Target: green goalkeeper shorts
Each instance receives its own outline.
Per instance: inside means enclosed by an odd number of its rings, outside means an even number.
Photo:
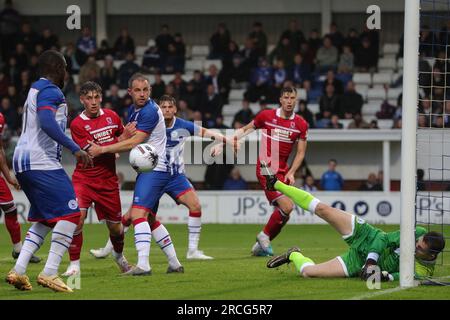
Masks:
[[[352,234],[345,236],[343,236],[344,240],[349,246],[349,250],[343,254],[337,257],[342,266],[347,277],[353,277],[358,276],[366,261],[370,243],[366,239],[373,239],[378,232],[380,231],[364,221],[364,220],[353,215],[352,226]]]

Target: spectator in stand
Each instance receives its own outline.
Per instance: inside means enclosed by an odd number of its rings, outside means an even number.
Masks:
[[[20,80],[20,69],[18,68],[16,58],[13,56],[11,56],[8,61],[8,62],[4,67],[3,71],[8,78],[11,83],[17,86]]]
[[[300,116],[308,122],[309,128],[314,128],[315,126],[314,120],[314,116],[312,112],[308,109],[307,105],[307,101],[303,100],[299,100],[298,105],[299,107],[297,113]]]
[[[330,25],[329,33],[326,36],[330,38],[333,45],[333,46],[337,48],[340,53],[342,51],[342,47],[344,43],[345,40],[343,35],[342,34],[338,29],[337,24],[334,22],[333,21]]]
[[[180,58],[180,61],[182,58],[182,66],[183,70],[184,70],[186,55],[186,46],[183,37],[181,33],[178,32],[174,34],[174,41],[173,43],[175,47],[177,56],[181,57]]]
[[[258,58],[258,53],[255,47],[255,45],[252,39],[251,38],[247,38],[244,43],[244,47],[240,52],[240,56],[241,56],[243,60],[242,61],[241,66],[245,75],[246,75],[246,79],[249,79],[254,68],[257,67],[259,59]]]
[[[220,115],[216,117],[216,122],[214,126],[214,128],[219,129],[230,129],[230,127],[228,127],[228,126],[224,124],[224,119],[222,115]]]
[[[376,113],[376,117],[379,119],[392,119],[394,115],[396,108],[396,107],[392,105],[386,100],[382,103],[380,110]]]
[[[185,58],[184,55],[182,57],[177,51],[177,47],[176,49],[175,43],[170,43],[168,46],[168,52],[166,58],[166,62],[164,67],[166,75],[167,74],[172,74],[178,72],[184,73]]]
[[[88,81],[100,82],[100,68],[96,62],[95,58],[94,56],[90,56],[85,64],[80,68],[79,77],[79,83],[82,84]]]
[[[233,67],[234,62],[233,61],[235,57],[239,57],[240,58],[239,63],[240,64],[242,57],[240,56],[238,44],[234,41],[230,40],[225,51],[224,52],[222,59],[222,69],[227,71],[228,73],[228,69]]]
[[[134,62],[134,58],[135,58],[133,53],[130,52],[126,54],[125,61],[120,67],[118,72],[119,86],[122,89],[127,89],[128,87],[128,81],[129,79],[132,75],[140,70],[140,67]]]
[[[89,27],[83,27],[82,30],[82,34],[78,40],[77,43],[77,49],[84,53],[87,56],[91,56],[96,54],[97,46],[95,37],[93,36]],[[44,49],[48,49],[46,48],[44,47]]]
[[[231,171],[228,178],[225,181],[223,186],[223,190],[246,190],[248,189],[247,182],[243,179],[239,170],[236,166]]]
[[[201,100],[200,105],[199,111],[201,111],[203,118],[207,117],[208,113],[212,119],[213,118],[214,118],[222,113],[222,105],[223,107],[222,101],[219,94],[216,94],[215,91],[214,87],[212,84],[208,84],[210,85],[207,85],[207,89],[206,93]]]
[[[117,84],[111,84],[109,88],[109,94],[105,96],[104,101],[107,102],[111,103],[112,107],[113,110],[121,116],[123,116],[122,106],[123,104],[123,97],[120,97],[119,92],[119,88]]]
[[[338,60],[338,52],[337,48],[333,45],[330,37],[325,36],[323,42],[323,46],[317,50],[316,61],[317,66],[320,73],[324,73],[331,69],[331,70],[335,70],[337,66]]]
[[[225,23],[222,22],[218,24],[216,32],[211,36],[210,41],[210,53],[208,57],[210,59],[222,59],[226,56],[231,38],[230,33]]]
[[[254,71],[251,78],[250,85],[245,95],[248,100],[252,102],[256,102],[261,96],[270,97],[272,83],[273,75],[272,69],[268,63],[267,59],[264,57],[260,57],[258,67]]]
[[[338,106],[337,113],[341,119],[342,118],[350,119],[356,114],[361,113],[362,108],[364,103],[362,95],[356,92],[355,85],[353,81],[349,81],[347,84],[347,90],[340,97],[338,102]]]
[[[105,39],[103,39],[100,44],[100,46],[97,51],[96,54],[96,59],[99,60],[103,60],[109,55],[114,56],[114,49],[110,47],[110,46],[107,40]]]
[[[374,61],[375,65],[374,63],[375,68],[377,68],[378,62],[378,57],[380,50],[380,34],[378,30],[376,29],[368,29],[367,24],[363,23],[364,29],[360,36],[361,39],[368,38],[370,43],[370,46],[372,49],[371,53],[370,51],[371,59]]]
[[[337,160],[335,159],[330,159],[328,163],[328,171],[324,172],[321,178],[321,188],[326,191],[340,191],[343,189],[344,181],[340,173],[336,171],[337,164]]]
[[[28,67],[28,63],[29,57],[28,53],[25,51],[25,47],[23,43],[17,43],[15,51],[13,54],[16,60],[18,68],[21,70],[22,70]]]
[[[179,101],[178,99],[177,116],[178,117],[186,120],[190,120],[192,117],[192,111],[188,108],[188,104],[184,100],[180,99]]]
[[[430,122],[430,117],[422,114],[419,114],[418,117],[418,127],[423,128],[428,128],[432,127],[430,126],[431,120]]]
[[[255,116],[253,112],[250,108],[250,103],[248,100],[244,99],[242,101],[242,109],[236,113],[232,122],[232,126],[234,127],[234,123],[237,121],[241,123],[248,124],[254,117]]]
[[[174,76],[174,78],[170,83],[174,88],[175,93],[173,95],[177,97],[177,101],[186,91],[187,82],[182,78],[182,73],[180,72],[176,72]]]
[[[270,109],[268,107],[268,102],[265,96],[261,96],[258,102],[259,102],[259,110],[257,114],[265,110],[266,110]]]
[[[100,83],[103,88],[108,88],[113,84],[117,84],[118,72],[117,68],[115,68],[113,63],[114,59],[112,55],[109,55],[105,57],[104,61],[104,65],[100,70]]]
[[[371,120],[371,121],[369,125],[369,128],[372,129],[379,129],[377,120],[375,119]]]
[[[395,119],[393,125],[392,129],[402,129],[402,120],[401,118],[399,119]]]
[[[12,85],[7,88],[7,94],[3,96],[7,96],[10,100],[11,104],[16,107],[21,105],[21,99],[19,96],[16,86],[14,86]]]
[[[347,36],[344,40],[344,45],[350,46],[352,54],[353,53],[355,53],[358,48],[360,44],[360,39],[356,29],[352,28],[350,28],[348,32]]]
[[[245,124],[242,123],[238,121],[236,121],[233,126],[233,129],[237,130],[244,127]]]
[[[352,73],[354,68],[354,56],[349,45],[344,45],[342,54],[340,56],[338,66],[338,73]]]
[[[444,118],[444,124],[445,128],[450,128],[450,102],[448,99],[445,103],[445,107],[443,116]]]
[[[4,96],[1,100],[0,107],[1,107],[0,111],[3,115],[8,128],[15,134],[17,133],[19,120],[19,116],[17,110],[17,106],[16,106],[12,104],[10,99],[8,96]]]
[[[335,90],[336,95],[340,95],[344,93],[344,89],[342,81],[336,78],[335,73],[333,70],[328,70],[326,74],[326,78],[323,85],[323,91],[325,94],[326,90],[326,86],[329,84],[333,85]]]
[[[208,69],[208,71],[209,75],[205,77],[205,81],[206,85],[212,84],[214,87],[214,92],[217,94],[221,94],[223,93],[222,88],[222,82],[220,78],[217,66],[213,64],[211,64]]]
[[[361,43],[355,53],[354,63],[355,67],[355,71],[360,72],[374,72],[376,69],[378,59],[378,55],[374,55],[374,48],[371,44],[370,39],[366,37],[361,39]]]
[[[220,76],[223,82],[223,87],[224,85],[227,99],[231,88],[237,88],[239,89],[246,86],[248,79],[247,75],[245,74],[245,70],[241,66],[242,59],[238,53],[233,58],[232,65],[227,67],[228,68],[223,67],[220,73]]]
[[[300,49],[302,43],[306,42],[305,36],[304,35],[302,31],[300,30],[297,19],[291,19],[289,23],[288,29],[283,32],[280,37],[280,41],[281,43],[281,39],[288,38],[294,52],[298,52]]]
[[[365,121],[360,113],[356,113],[353,117],[353,121],[348,125],[348,129],[370,129],[370,124]]]
[[[25,102],[28,95],[28,92],[31,86],[31,83],[30,74],[28,70],[24,70],[21,72],[19,85],[17,88],[19,99],[19,106],[23,106]]]
[[[200,93],[195,90],[195,85],[193,81],[191,80],[186,84],[186,88],[185,92],[181,95],[180,99],[184,100],[187,105],[188,108],[192,110],[198,110],[198,109],[200,102],[201,97]]]
[[[8,93],[8,88],[10,84],[9,78],[6,75],[4,71],[0,70],[0,98]]]
[[[203,73],[199,70],[195,70],[194,72],[192,81],[194,85],[195,89],[195,90],[199,95],[203,94],[206,90],[205,78],[204,77]]]
[[[310,80],[311,78],[311,65],[308,64],[303,61],[303,57],[302,54],[298,53],[294,56],[294,63],[292,66],[289,71],[289,79],[293,81],[296,87],[298,87],[302,84],[304,80]]]
[[[444,125],[444,121],[442,116],[436,116],[434,117],[433,126],[435,128],[442,128],[446,127]]]
[[[121,112],[117,114],[123,114],[122,119],[125,124],[126,120],[127,118],[128,120],[128,113],[129,107],[132,103],[133,104],[132,98],[128,95],[126,95],[123,99],[122,105],[120,111]]]
[[[26,52],[30,53],[29,54],[33,53],[35,45],[39,41],[39,37],[37,33],[33,31],[30,23],[26,22],[21,25],[21,30],[17,36],[17,42],[22,43],[24,44]]]
[[[155,81],[151,86],[152,90],[151,97],[156,100],[159,100],[162,95],[164,95],[166,85],[161,76],[161,74],[162,73],[159,72],[155,73]]]
[[[174,38],[170,35],[169,30],[169,25],[165,24],[161,26],[161,31],[159,35],[155,38],[155,42],[161,57],[162,63],[165,64],[169,48],[169,44],[174,42]]]
[[[313,176],[311,175],[307,175],[304,180],[304,185],[303,183],[302,189],[309,192],[315,192],[317,191],[317,187],[315,186],[315,182]]]
[[[427,57],[431,57],[435,50],[438,50],[438,40],[434,33],[430,28],[428,25],[423,25],[420,30],[419,49],[419,54],[422,55],[422,54]]]
[[[122,28],[119,36],[116,40],[114,46],[114,51],[116,59],[123,60],[128,52],[135,53],[135,44],[133,39],[129,34],[129,32],[127,28]]]
[[[370,173],[366,182],[365,182],[360,186],[358,190],[361,191],[381,191],[383,190],[382,186],[378,181],[376,176],[374,173]]]
[[[269,57],[269,61],[271,64],[275,64],[275,60],[276,61],[282,60],[287,68],[290,68],[293,64],[294,56],[295,52],[292,47],[290,43],[290,39],[286,37],[281,39],[279,43],[270,54]]]
[[[253,23],[252,30],[249,35],[249,38],[252,39],[258,57],[261,56],[266,56],[267,52],[267,36],[263,30],[263,26],[262,23],[257,21]]]
[[[329,125],[328,126],[329,129],[342,129],[343,127],[343,126],[339,121],[339,116],[335,114],[332,114]]]
[[[15,44],[16,36],[19,31],[21,19],[19,12],[15,9],[13,5],[12,0],[6,0],[3,10],[0,11],[0,46],[1,52],[2,57],[6,60],[13,49]]]
[[[163,70],[163,66],[161,56],[156,46],[150,46],[144,53],[142,63],[143,70],[144,70],[149,73],[158,73],[162,71]]]
[[[320,36],[319,31],[316,29],[312,29],[309,34],[308,42],[309,46],[310,49],[313,54],[314,58],[315,57],[318,50],[322,45],[323,41]]]
[[[320,98],[319,107],[319,112],[316,116],[316,119],[321,120],[319,119],[326,118],[330,118],[331,114],[335,114],[338,110],[338,106],[339,96],[335,93],[335,89],[333,85],[332,84],[328,84],[327,86],[326,84],[326,90],[324,95]]]
[[[283,60],[278,60],[275,64],[275,66],[273,72],[273,84],[271,96],[275,99],[275,97],[279,97],[280,92],[285,82],[288,81],[288,73],[285,67]]]
[[[68,43],[63,53],[66,60],[67,65],[67,69],[70,74],[78,74],[81,66],[79,64],[77,58],[75,45],[71,42],[69,43]]]

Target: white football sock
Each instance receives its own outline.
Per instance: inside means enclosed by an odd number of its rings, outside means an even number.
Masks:
[[[149,257],[150,253],[151,239],[152,235],[150,227],[147,220],[140,222],[134,226],[135,238],[135,245],[138,252],[138,260],[137,267],[141,268],[142,270],[149,271],[150,269]]]
[[[193,251],[198,250],[198,245],[200,237],[201,227],[202,223],[201,221],[201,217],[195,217],[189,216],[188,219],[188,236],[189,242],[188,247],[189,251]]]
[[[29,261],[34,254],[40,247],[44,241],[45,237],[51,229],[51,228],[44,225],[40,223],[34,223],[28,231],[18,258],[14,268],[18,274],[25,274]]]
[[[169,264],[171,268],[175,269],[181,266],[181,265],[176,255],[176,252],[169,233],[162,223],[157,228],[153,230],[153,236],[155,240],[165,254],[168,260]]]
[[[53,230],[52,235],[52,240],[50,249],[46,264],[43,271],[45,275],[49,276],[56,275],[63,256],[69,248],[72,241],[74,232],[77,226],[77,224],[64,220],[59,220],[56,224]]]

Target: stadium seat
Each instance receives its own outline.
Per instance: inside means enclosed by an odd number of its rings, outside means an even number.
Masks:
[[[397,66],[397,64],[395,58],[380,58],[378,62],[378,70],[387,69],[395,70]]]
[[[96,60],[96,64],[101,68],[105,67],[104,66],[104,60]]]
[[[192,57],[196,57],[199,56],[204,57],[208,56],[209,52],[209,46],[205,45],[193,45],[192,47],[192,51],[191,53]]]
[[[189,71],[202,70],[203,68],[203,60],[193,59],[188,59],[190,60],[186,60],[185,66],[185,70],[186,72]]]
[[[372,83],[373,85],[380,84],[385,85],[390,85],[392,80],[392,76],[391,73],[375,73],[374,75],[373,73]]]
[[[260,111],[260,107],[259,103],[250,103],[250,109],[252,110],[255,115]]]
[[[155,40],[153,39],[149,39],[147,43],[147,47],[155,46],[156,44]]]
[[[223,123],[227,126],[231,127],[232,126],[233,118],[234,120],[234,115],[232,116],[224,116],[224,118]]]
[[[118,91],[118,95],[123,98],[124,97],[127,95],[127,89],[119,89]]]
[[[353,81],[356,85],[360,84],[371,85],[371,77],[370,73],[354,73],[353,77]]]
[[[369,89],[367,93],[367,99],[369,102],[372,101],[382,101],[386,99],[386,91],[382,88],[377,87],[375,88]]]
[[[167,84],[171,82],[174,78],[174,75],[172,74],[162,74],[161,77],[165,84]]]
[[[187,82],[191,81],[193,78],[193,73],[185,73],[182,75],[182,79],[186,81]]]
[[[125,60],[114,60],[113,63],[114,67],[118,69],[119,69],[122,64],[125,63]]]
[[[269,54],[275,49],[276,45],[277,44],[268,44],[267,49],[267,53]]]
[[[208,59],[203,61],[203,69],[206,74],[209,74],[208,70],[211,65],[215,65],[219,72],[222,68],[222,61],[218,59],[214,59],[208,60]]]
[[[149,47],[143,46],[136,46],[135,51],[135,55],[138,57],[142,57],[147,49]]]
[[[394,55],[398,53],[399,49],[399,44],[397,43],[385,43],[383,46],[383,55],[390,54],[394,54]]]
[[[300,88],[298,89],[297,90],[297,99],[300,100],[307,100],[307,93],[306,89]]]
[[[308,106],[307,106],[310,111],[314,114],[318,113],[319,111],[319,104],[308,104]]]
[[[393,120],[391,119],[378,119],[377,121],[379,129],[391,129],[393,125]]]
[[[74,81],[74,84],[78,84],[79,82],[79,75],[77,74],[73,74],[72,77]]]
[[[228,105],[224,105],[222,109],[222,113],[224,117],[229,116],[233,116],[242,108],[238,105],[234,104],[226,104]]]
[[[229,98],[230,101],[242,101],[244,93],[247,90],[243,89],[234,89],[230,91]]]
[[[403,58],[399,58],[397,61],[397,70],[401,70],[403,67]]]
[[[380,102],[371,102],[364,104],[362,109],[362,113],[364,116],[364,118],[372,117],[373,116],[381,109],[381,105],[382,101]]]
[[[351,119],[340,119],[339,122],[340,123],[343,125],[343,129],[347,129],[349,125],[353,120]]]
[[[402,88],[391,88],[388,90],[387,97],[389,99],[395,99],[395,101],[402,92]]]
[[[355,91],[362,95],[362,96],[364,100],[367,100],[367,94],[369,87],[368,85],[364,84],[356,84],[355,87]]]

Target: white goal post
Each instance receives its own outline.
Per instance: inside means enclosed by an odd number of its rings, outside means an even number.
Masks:
[[[401,209],[400,232],[400,287],[411,287],[415,286],[414,277],[415,230],[415,207],[416,185],[416,147],[418,88],[419,25],[420,23],[420,0],[405,0],[404,29],[403,86],[402,117],[401,172]]]

